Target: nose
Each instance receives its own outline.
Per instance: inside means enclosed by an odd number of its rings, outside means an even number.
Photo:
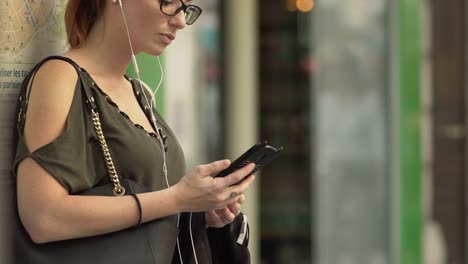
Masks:
[[[185,13],[186,12],[180,11],[178,14],[170,18],[169,22],[170,24],[178,29],[182,29],[186,26]]]

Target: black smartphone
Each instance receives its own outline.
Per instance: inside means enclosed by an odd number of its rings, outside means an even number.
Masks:
[[[271,146],[266,142],[262,142],[257,144],[253,146],[244,153],[234,161],[230,165],[230,166],[216,175],[215,177],[223,177],[251,163],[255,163],[255,167],[253,171],[248,175],[250,175],[256,172],[265,166],[278,156],[278,155],[283,149],[282,147],[278,148]]]

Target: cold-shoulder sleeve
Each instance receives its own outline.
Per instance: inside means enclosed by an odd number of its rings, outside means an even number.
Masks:
[[[100,143],[97,138],[90,112],[90,105],[86,104],[86,99],[91,97],[97,108],[106,142],[119,177],[133,180],[152,190],[160,190],[167,187],[168,182],[172,185],[178,182],[185,173],[185,162],[183,152],[173,132],[158,113],[154,111],[160,128],[166,137],[167,146],[166,163],[169,172],[166,180],[163,170],[163,157],[157,134],[148,132],[141,126],[132,122],[128,116],[122,111],[118,107],[107,94],[102,91],[89,74],[75,63],[71,62],[78,71],[80,78],[77,82],[64,130],[58,138],[31,153],[28,148],[23,137],[24,123],[24,112],[20,107],[25,104],[27,110],[27,103],[20,103],[18,113],[20,118],[17,129],[16,153],[13,166],[13,174],[16,175],[18,164],[26,158],[31,158],[53,177],[72,194],[78,194],[93,187],[111,183]],[[141,109],[150,122],[149,107],[142,93],[149,93],[130,81],[134,90],[135,99],[139,102]]]
[[[72,102],[66,121],[66,125],[62,134],[53,141],[45,145],[33,152],[30,152],[24,140],[23,134],[25,119],[19,121],[17,127],[18,138],[16,152],[13,165],[13,172],[16,176],[18,164],[25,158],[30,157],[61,184],[65,188],[71,193],[79,192],[86,189],[95,184],[96,178],[93,160],[87,154],[90,150],[87,146],[89,142],[93,140],[93,135],[90,129],[91,124],[86,106],[83,99],[81,83],[79,79],[76,85]],[[24,111],[20,108],[19,112]]]

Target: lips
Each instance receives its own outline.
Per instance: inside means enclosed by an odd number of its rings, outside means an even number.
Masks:
[[[165,34],[160,34],[161,38],[165,44],[169,44],[175,39],[175,35],[167,33],[168,34],[163,33]]]

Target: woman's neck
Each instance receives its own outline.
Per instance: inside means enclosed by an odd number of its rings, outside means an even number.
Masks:
[[[104,20],[98,20],[81,47],[74,49],[72,49],[63,55],[76,59],[78,64],[87,70],[91,74],[102,76],[115,79],[123,77],[131,60],[131,52],[126,38],[122,38],[121,34],[116,34],[110,30],[105,30]]]

